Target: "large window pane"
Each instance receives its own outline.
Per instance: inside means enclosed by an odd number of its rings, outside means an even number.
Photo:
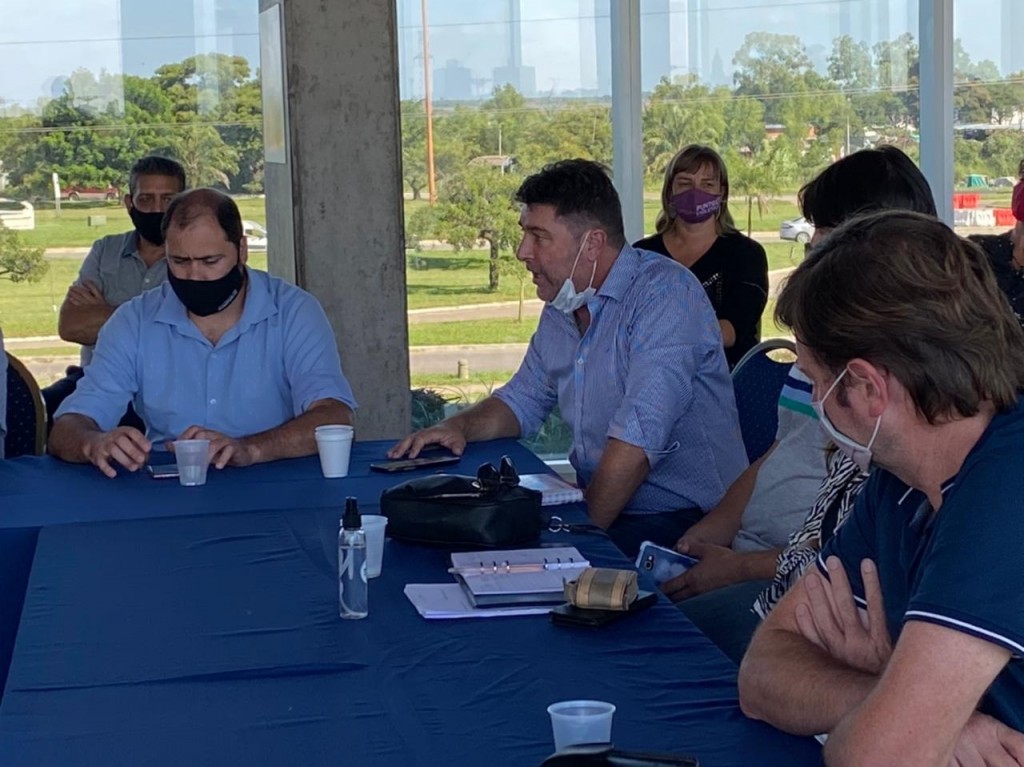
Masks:
[[[955,212],[957,223],[969,226],[976,231],[1006,232],[1013,220],[1009,207],[1012,186],[1020,176],[1024,155],[1024,52],[1017,34],[1024,24],[1024,5],[1016,0],[958,0],[954,6],[954,168],[958,194],[953,198],[962,208]]]
[[[612,165],[610,110],[611,66],[608,0],[514,0],[474,4],[452,0],[429,0],[427,41],[424,41],[421,0],[398,0],[399,43],[412,374],[414,387],[431,390],[420,394],[421,406],[413,406],[417,425],[441,416],[443,411],[478,399],[506,380],[519,365],[541,309],[527,272],[513,255],[519,238],[518,213],[512,198],[521,180],[548,162],[569,157],[587,157]],[[565,453],[569,442],[568,432],[556,417],[530,445],[543,454]],[[431,121],[436,202],[429,200],[425,66],[431,76]]]
[[[0,195],[6,207],[34,206],[34,226],[18,232],[22,247],[41,250],[46,257],[28,280],[14,282],[0,262],[0,320],[10,351],[24,358],[43,386],[63,374],[63,368],[79,359],[77,347],[56,339],[56,313],[91,243],[99,237],[132,229],[120,197],[127,192],[128,170],[135,160],[148,153],[161,153],[183,162],[191,185],[213,185],[235,194],[245,220],[264,225],[262,125],[259,80],[258,3],[254,0],[193,0],[158,4],[143,0],[95,0],[79,3],[44,0],[4,0],[0,18],[0,48],[5,64],[0,69]],[[266,265],[265,241],[254,237],[253,266]],[[54,173],[60,189],[59,207],[54,193]]]
[[[730,208],[739,227],[764,245],[776,285],[780,271],[791,267],[804,254],[801,242],[780,239],[780,223],[799,217],[796,196],[799,187],[832,161],[851,151],[884,143],[896,144],[918,160],[918,0],[848,0],[840,2],[797,0],[641,0],[642,76],[644,92],[645,231],[653,233],[665,168],[677,151],[689,143],[709,144],[724,156],[730,176]],[[774,301],[769,299],[761,336],[779,335],[770,318]]]

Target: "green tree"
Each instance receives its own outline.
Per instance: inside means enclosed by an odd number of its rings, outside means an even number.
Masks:
[[[760,218],[768,211],[771,198],[785,191],[795,179],[796,165],[789,143],[779,140],[766,140],[760,151],[754,155],[745,156],[734,150],[727,152],[726,160],[730,177],[730,197],[745,199],[747,204],[747,224],[746,228],[748,236],[752,233],[752,215],[755,204]]]
[[[812,62],[798,36],[764,32],[748,33],[733,59],[736,70],[734,77],[737,95],[755,95],[764,103],[766,121],[773,123],[782,122],[781,107],[792,95],[808,91],[808,77],[814,73]]]
[[[230,175],[238,171],[237,152],[225,143],[216,129],[209,125],[201,123],[185,123],[177,131],[171,142],[173,153],[185,169],[190,185],[195,187],[219,184],[231,189]]]
[[[866,43],[854,41],[849,35],[843,35],[833,40],[833,48],[828,60],[828,76],[842,90],[865,90],[874,87],[877,80],[870,50]]]
[[[765,112],[763,104],[755,98],[737,96],[729,99],[725,104],[725,115],[726,127],[723,139],[723,150],[730,147],[739,150],[752,151],[761,145],[765,137]]]
[[[996,130],[991,133],[981,146],[980,151],[980,157],[984,162],[988,175],[997,177],[1002,176],[1017,177],[1019,165],[1024,158],[1024,132],[1017,130]]]
[[[484,166],[468,166],[460,173],[449,177],[440,184],[437,204],[431,208],[423,207],[410,218],[408,237],[413,240],[434,237],[448,242],[458,251],[472,247],[481,239],[489,244],[489,269],[488,290],[498,290],[501,270],[501,251],[515,246],[519,238],[518,211],[513,197],[522,179],[512,173],[503,174],[497,169]]]
[[[24,245],[18,233],[6,227],[0,222],[0,278],[8,279],[14,282],[38,282],[46,274],[49,265],[44,259],[42,248],[31,248]]]
[[[414,200],[422,200],[422,190],[428,185],[426,149],[426,115],[423,101],[401,101],[400,110],[402,164],[402,175],[405,183],[411,191]]]
[[[956,179],[965,179],[969,175],[982,172],[984,164],[981,157],[982,143],[972,139],[966,139],[958,132],[953,138],[954,172]]]
[[[694,75],[671,82],[664,78],[655,88],[643,116],[643,132],[645,173],[650,178],[659,178],[676,153],[687,144],[702,143],[719,149],[723,146],[728,124],[726,112],[731,96],[726,88],[713,90],[701,84]],[[763,138],[763,125],[760,132]]]
[[[875,61],[878,87],[884,91],[876,103],[891,126],[904,126],[917,123],[920,114],[919,95],[919,48],[913,36],[907,32],[893,40],[876,43],[872,50]]]

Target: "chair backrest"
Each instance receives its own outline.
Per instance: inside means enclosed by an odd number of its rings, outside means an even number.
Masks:
[[[6,421],[7,434],[4,439],[4,454],[7,459],[23,455],[43,455],[45,449],[46,429],[46,412],[40,389],[32,374],[19,359],[5,351],[7,358],[7,388]]]
[[[771,351],[786,350],[795,356],[795,344],[787,339],[768,339],[751,348],[735,366],[732,375],[740,427],[748,458],[752,462],[763,455],[774,441],[778,426],[778,401],[793,361],[777,361],[770,356]]]

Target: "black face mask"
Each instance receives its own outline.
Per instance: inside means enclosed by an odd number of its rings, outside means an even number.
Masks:
[[[221,278],[208,281],[183,279],[176,277],[169,266],[167,273],[168,280],[174,292],[190,313],[204,317],[223,311],[229,307],[240,293],[244,282],[244,268],[240,263]]]
[[[164,215],[162,211],[152,212],[144,212],[140,211],[132,205],[129,209],[129,216],[138,234],[147,241],[157,246],[164,245],[165,239],[161,231],[161,226]]]

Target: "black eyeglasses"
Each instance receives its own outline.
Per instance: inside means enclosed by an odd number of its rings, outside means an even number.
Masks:
[[[498,469],[491,463],[482,464],[478,470],[474,484],[482,494],[491,495],[497,494],[502,487],[515,487],[519,485],[519,475],[511,459],[507,456],[502,456]]]

